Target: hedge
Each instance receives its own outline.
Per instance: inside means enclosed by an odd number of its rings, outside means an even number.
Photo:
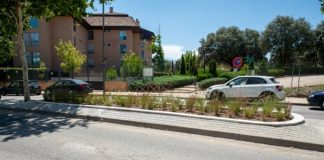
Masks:
[[[212,75],[208,73],[204,73],[206,74],[203,73],[202,74],[198,74],[197,79],[197,81],[201,81],[207,79],[212,78]]]
[[[213,85],[220,84],[222,84],[226,82],[228,80],[225,78],[209,78],[211,79],[207,79],[199,82],[198,84],[199,88],[204,89],[209,87]]]
[[[132,91],[163,91],[167,89],[172,89],[178,87],[180,87],[191,84],[195,82],[196,82],[196,77],[192,76],[184,76],[178,75],[174,75],[172,76],[168,76],[154,77],[154,81],[150,81],[146,82],[142,80],[138,80],[133,82],[129,84],[129,90]]]
[[[235,77],[245,75],[246,73],[239,71],[241,72],[224,72],[219,75],[219,77],[224,78],[226,78],[228,80],[235,78]]]
[[[285,75],[285,70],[283,69],[268,69],[268,74],[269,76],[273,76],[276,77]]]

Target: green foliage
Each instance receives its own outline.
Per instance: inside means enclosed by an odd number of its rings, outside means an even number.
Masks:
[[[0,35],[0,45],[1,43],[0,52],[0,63],[1,63],[5,62],[9,60],[13,57],[15,53],[14,52],[14,45],[15,43],[9,38],[11,37],[8,37]]]
[[[190,96],[187,100],[186,98],[185,105],[186,109],[190,112],[193,112],[197,99],[198,98],[194,96]]]
[[[243,110],[244,114],[244,118],[245,117],[249,119],[253,118],[256,114],[258,108],[256,107],[245,107],[244,112]]]
[[[265,60],[261,61],[258,67],[257,74],[262,75],[268,75],[268,70],[266,62],[264,61]]]
[[[261,52],[261,51],[258,39],[261,37],[258,31],[250,29],[246,29],[245,31],[240,30],[237,26],[232,26],[230,27],[222,27],[217,30],[216,33],[209,33],[206,38],[203,38],[200,42],[201,45],[198,50],[201,57],[206,56],[207,62],[214,59],[219,63],[224,63],[232,67],[232,61],[234,57],[239,56],[244,57],[249,54],[253,53],[255,60],[259,60],[265,57],[265,52]]]
[[[216,100],[213,100],[209,101],[207,108],[208,106],[208,112],[214,112],[215,115],[219,115],[219,113],[223,106],[223,103],[220,101]]]
[[[158,71],[163,72],[164,70],[164,60],[165,62],[164,56],[164,52],[162,47],[161,36],[159,33],[156,37],[154,35],[152,38],[151,49],[152,47],[152,53],[155,54],[153,58],[153,61],[156,65],[157,63]]]
[[[217,69],[216,62],[213,60],[209,62],[209,72],[213,77],[217,77],[218,76],[217,73]]]
[[[181,75],[185,75],[186,74],[186,70],[185,65],[184,57],[182,54],[181,59],[181,64],[180,73]]]
[[[212,78],[212,75],[208,73],[203,74],[205,73],[200,73],[202,74],[198,74],[197,79],[197,81],[201,81],[207,79]]]
[[[213,85],[219,84],[223,84],[228,80],[225,78],[209,78],[211,79],[206,79],[204,80],[199,82],[198,84],[199,88],[204,89],[209,87]]]
[[[286,71],[283,69],[268,69],[268,75],[271,76],[277,77],[285,75]]]
[[[80,53],[74,46],[71,42],[72,41],[63,42],[65,41],[60,40],[59,44],[55,48],[57,52],[58,57],[61,59],[61,63],[60,66],[63,70],[63,71],[72,73],[72,79],[74,76],[74,72],[77,71],[86,60],[86,55]]]
[[[153,85],[154,86],[160,86],[161,91],[164,89],[169,89],[179,87],[190,84],[194,83],[196,81],[196,77],[192,76],[184,76],[178,75],[174,75],[172,76],[167,76],[155,77],[153,81],[146,82],[142,80],[134,81],[133,82],[129,84],[129,90],[134,91],[142,90],[144,89],[146,91],[151,91]]]
[[[117,78],[117,70],[114,68],[110,68],[106,70],[106,79],[111,80],[113,80]]]
[[[238,100],[234,100],[230,102],[227,102],[227,105],[230,118],[231,117],[234,115],[238,115],[242,112],[241,107],[242,105],[240,101]]]
[[[320,0],[321,4],[321,11],[323,15],[324,13],[324,0]]]
[[[196,101],[197,110],[201,113],[205,113],[203,112],[207,111],[205,105],[205,100],[200,98],[199,97]]]
[[[130,52],[123,56],[123,63],[121,69],[121,71],[122,75],[136,77],[141,76],[143,71],[144,64],[142,60],[136,53],[132,52]]]
[[[310,23],[303,18],[295,19],[289,16],[278,16],[268,24],[263,34],[261,41],[261,45],[265,52],[272,52],[270,62],[280,64],[287,64],[297,62],[297,55],[304,55],[305,52],[313,48],[313,35]]]
[[[246,73],[245,74],[242,70],[242,72],[224,72],[219,75],[219,77],[224,78],[226,78],[228,80],[235,78],[235,77],[245,75]]]

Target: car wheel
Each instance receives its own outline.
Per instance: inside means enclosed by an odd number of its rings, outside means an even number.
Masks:
[[[211,99],[224,100],[225,98],[225,97],[224,93],[215,91],[211,93]]]
[[[275,97],[274,93],[270,92],[264,92],[259,95],[259,99],[271,99],[275,98]]]
[[[51,93],[53,94],[50,94],[50,96],[51,98],[50,97],[51,101],[56,102],[56,98],[55,94]]]
[[[321,110],[322,109],[324,109],[324,101],[323,99],[320,103]]]

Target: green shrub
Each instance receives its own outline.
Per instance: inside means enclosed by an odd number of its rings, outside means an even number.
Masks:
[[[209,62],[209,72],[213,77],[217,77],[218,76],[217,73],[217,69],[216,62],[213,60]]]
[[[245,73],[243,72],[224,72],[220,74],[219,77],[224,78],[226,78],[228,80],[235,78],[235,77],[245,75]]]
[[[171,102],[172,102],[172,107],[173,105],[175,110],[176,109],[182,110],[182,108],[181,99],[177,98],[173,98]]]
[[[132,91],[144,90],[145,91],[150,91],[153,89],[151,88],[159,89],[159,91],[162,91],[166,89],[170,89],[178,87],[180,87],[191,84],[197,81],[195,76],[188,76],[174,75],[172,76],[167,76],[155,77],[153,81],[146,82],[142,80],[135,81],[130,84],[129,85],[129,89]]]
[[[261,61],[257,70],[257,74],[262,75],[268,75],[268,70],[266,61],[262,60],[264,61]]]
[[[209,78],[211,79],[207,79],[199,82],[198,84],[199,88],[204,89],[209,87],[213,85],[220,84],[222,84],[226,82],[228,80],[225,78]]]
[[[212,75],[211,75],[207,73],[203,74],[205,73],[200,73],[202,74],[198,74],[197,79],[197,81],[201,81],[207,79],[212,78]]]
[[[229,116],[231,117],[234,115],[232,114],[237,115],[238,115],[240,114],[242,110],[241,109],[242,104],[241,103],[239,100],[234,100],[230,102],[227,102],[228,112],[229,110]]]
[[[214,112],[215,115],[219,115],[219,112],[222,108],[222,102],[217,100],[212,100],[210,101],[209,102],[207,107],[208,109],[207,113],[208,112]]]
[[[186,108],[189,112],[193,112],[195,104],[196,104],[197,99],[198,98],[194,96],[190,96],[187,100],[186,98],[186,105],[185,103]]]
[[[130,76],[134,77],[141,76],[143,71],[144,64],[142,59],[137,54],[133,52],[128,52],[130,53],[125,54],[122,59],[123,61],[121,69],[121,75]]]
[[[117,70],[114,68],[110,68],[106,70],[106,79],[109,80],[113,80],[117,78]]]
[[[272,113],[274,108],[274,104],[277,103],[273,100],[267,99],[269,100],[265,100],[262,107],[262,116],[265,117],[272,117]]]
[[[206,108],[205,105],[205,100],[200,98],[201,99],[197,99],[196,103],[197,109],[200,113],[204,113],[206,111],[205,108]]]
[[[272,76],[276,77],[285,75],[285,70],[283,69],[269,69],[268,71],[268,75],[271,76]]]

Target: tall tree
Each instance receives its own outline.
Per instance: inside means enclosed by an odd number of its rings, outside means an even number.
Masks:
[[[321,11],[324,15],[324,0],[319,0],[321,3]]]
[[[245,39],[245,50],[242,52],[244,52],[248,55],[254,58],[254,60],[259,61],[264,59],[265,57],[265,52],[262,52],[260,45],[260,33],[258,31],[251,29],[245,29],[244,33]]]
[[[28,21],[30,17],[43,18],[47,20],[54,16],[65,15],[69,15],[79,19],[86,15],[86,9],[89,5],[93,7],[93,0],[91,0],[88,4],[86,0],[43,0],[45,1],[37,0],[0,0],[0,10],[8,16],[14,19],[14,25],[16,26],[17,40],[17,48],[22,64],[23,75],[24,93],[24,100],[26,101],[30,100],[28,85],[28,66],[26,57],[25,52],[25,48],[23,38],[23,24]]]
[[[321,21],[321,23],[317,25],[317,26],[314,31],[315,38],[315,42],[314,49],[315,47],[314,55],[315,53],[314,57],[317,57],[319,60],[322,66],[323,64],[324,66],[324,21]]]
[[[153,36],[151,47],[152,49],[152,53],[155,54],[153,58],[153,61],[157,64],[158,68],[158,71],[163,72],[164,68],[164,60],[165,62],[163,49],[162,47],[161,36],[159,33],[157,36]]]
[[[10,16],[10,14],[5,11],[7,10],[1,9],[3,7],[0,7],[0,45],[1,43],[0,52],[0,64],[7,61],[13,57],[14,55],[14,43],[12,40],[12,36],[16,34],[16,31],[14,23],[15,23],[15,19],[14,18]]]
[[[86,60],[86,55],[83,54],[78,51],[74,46],[71,41],[63,42],[61,39],[57,47],[55,47],[58,56],[61,60],[61,64],[60,65],[62,69],[66,72],[68,72],[71,74],[71,78],[74,78],[74,75],[75,71],[79,70],[82,64],[84,64]]]
[[[180,72],[181,75],[185,75],[186,74],[186,70],[184,57],[182,54],[181,59]]]
[[[297,62],[298,57],[304,56],[305,52],[310,49],[310,47],[312,44],[312,36],[313,38],[311,27],[309,23],[303,18],[295,19],[293,17],[285,16],[277,16],[274,20],[269,23],[263,33],[261,40],[261,45],[265,52],[271,52],[271,62],[278,64],[286,64],[290,63]]]

